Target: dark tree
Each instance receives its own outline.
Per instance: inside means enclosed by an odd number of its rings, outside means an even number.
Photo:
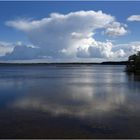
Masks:
[[[140,52],[137,52],[139,53],[129,56],[128,61],[126,68],[126,71],[129,72],[135,72],[133,73],[138,72],[140,72]]]

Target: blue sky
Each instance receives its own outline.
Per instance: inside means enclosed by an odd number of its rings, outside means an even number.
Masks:
[[[36,43],[36,41],[33,41],[33,35],[28,31],[15,26],[15,22],[19,24],[19,21],[27,20],[23,24],[31,24],[32,21],[40,21],[44,18],[49,18],[51,13],[57,13],[68,16],[69,13],[73,12],[75,17],[76,12],[83,11],[88,15],[87,11],[93,11],[95,12],[102,11],[103,14],[110,15],[114,17],[113,21],[109,21],[108,25],[102,25],[104,26],[92,30],[88,33],[93,32],[93,38],[98,44],[95,50],[89,46],[88,51],[93,49],[93,54],[90,53],[89,55],[85,54],[84,50],[80,48],[82,51],[82,56],[79,51],[78,60],[81,58],[82,61],[86,59],[87,60],[91,60],[93,61],[99,58],[106,60],[118,60],[119,56],[112,57],[113,53],[117,55],[121,49],[125,52],[127,46],[137,46],[135,50],[139,50],[140,42],[140,20],[128,20],[128,17],[135,15],[140,16],[140,2],[138,1],[132,2],[134,1],[123,1],[125,2],[117,1],[119,2],[108,1],[102,2],[104,1],[88,1],[90,2],[84,1],[66,1],[68,2],[60,1],[56,1],[48,2],[50,1],[38,2],[29,2],[25,1],[21,2],[8,2],[1,1],[0,4],[0,42],[4,42],[1,50],[4,49],[4,45],[8,42],[8,47],[12,46],[10,47],[14,49],[9,51],[12,53],[17,46],[12,44],[17,44],[18,46],[23,45],[22,49],[27,45],[31,45],[35,47],[43,47],[37,44],[43,44],[43,41],[39,40],[38,39],[39,43]],[[110,52],[110,55],[106,56],[102,54],[99,55],[103,57],[97,57],[95,53],[99,53],[99,51],[104,50],[101,48],[107,45],[102,43],[107,43],[107,39],[113,44],[111,49],[116,51],[117,46],[120,46],[118,52]],[[25,59],[37,59],[44,58],[46,59],[50,58],[54,60],[59,59],[60,61],[66,57],[59,58],[59,57],[53,59],[53,55],[57,52],[50,54],[43,54],[43,57],[25,57]],[[112,26],[115,26],[115,28],[120,29],[124,28],[121,34],[114,36],[106,31],[110,31],[110,27],[112,30]],[[12,59],[12,55],[7,57],[3,57],[3,56],[7,54],[2,53],[2,57],[3,60]],[[129,54],[127,49],[127,54],[123,55],[122,51],[122,60],[126,58]],[[71,61],[76,60],[72,55],[69,59]],[[60,34],[56,30],[52,30],[53,33]],[[114,25],[114,21],[120,24],[121,25]],[[58,48],[66,51],[70,48],[65,49],[65,48]],[[85,31],[81,32],[80,31],[80,35],[85,33]],[[45,48],[44,51],[46,51],[51,48]],[[131,52],[135,52],[130,48],[129,48]],[[17,57],[13,56],[17,59],[19,58],[17,54]],[[56,18],[53,22],[57,22]],[[50,25],[46,24],[46,28]],[[24,60],[24,56],[20,59]],[[76,13],[80,16],[81,13]],[[48,36],[48,31],[45,32]],[[93,17],[94,19],[94,13],[92,13]],[[8,21],[11,24],[7,24]],[[124,44],[121,47],[120,44]],[[60,52],[61,50],[56,49]],[[73,29],[72,32],[75,33]],[[18,42],[23,42],[19,44]],[[55,50],[55,46],[53,49]],[[50,42],[48,44],[46,43],[47,46]],[[42,29],[42,27],[39,28]],[[67,43],[64,44],[67,45]],[[99,48],[99,50],[96,49]],[[14,21],[14,26],[13,24]],[[77,31],[76,34],[77,36]],[[79,36],[79,31],[78,34]],[[43,34],[44,35],[44,31]]]

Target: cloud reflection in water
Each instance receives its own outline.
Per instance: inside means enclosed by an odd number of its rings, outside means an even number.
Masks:
[[[90,69],[86,68],[87,69],[80,70],[81,72],[85,71],[84,73],[80,73],[76,75],[77,71],[73,69],[71,72],[74,77],[64,78],[64,77],[60,78],[53,79],[53,78],[48,81],[45,79],[40,82],[35,83],[37,82],[32,81],[29,83],[31,88],[29,88],[28,93],[22,98],[17,99],[13,104],[13,108],[14,107],[22,109],[28,109],[41,111],[50,113],[54,115],[68,115],[82,117],[91,117],[97,114],[107,113],[120,108],[124,103],[125,105],[126,97],[126,89],[122,86],[126,79],[123,79],[121,75],[113,74],[111,72],[98,74],[98,75]],[[66,73],[65,77],[66,77],[68,75]]]

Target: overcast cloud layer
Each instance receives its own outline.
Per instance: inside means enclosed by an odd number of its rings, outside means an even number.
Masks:
[[[126,44],[115,45],[110,41],[101,42],[96,40],[94,36],[97,30],[102,29],[104,34],[101,34],[105,36],[118,37],[127,34],[127,25],[119,22],[111,15],[104,13],[101,11],[79,11],[77,12],[73,12],[66,14],[53,13],[48,17],[38,20],[32,20],[24,19],[9,21],[6,22],[6,25],[22,31],[28,37],[30,41],[33,45],[32,46],[22,45],[16,45],[12,52],[6,54],[3,58],[8,60],[15,59],[21,59],[19,60],[28,59],[64,59],[69,58],[67,59],[86,58],[103,58],[108,59],[112,58],[114,59],[121,58],[125,58],[132,53],[133,53],[140,49],[140,42],[133,42]]]

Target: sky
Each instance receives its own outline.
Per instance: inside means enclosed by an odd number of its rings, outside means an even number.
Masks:
[[[72,1],[41,1],[43,2],[35,1],[21,1],[6,1],[0,1],[0,61],[4,61],[37,62],[69,62],[90,62],[113,61],[118,61],[127,60],[128,56],[133,54],[140,50],[140,1]]]

